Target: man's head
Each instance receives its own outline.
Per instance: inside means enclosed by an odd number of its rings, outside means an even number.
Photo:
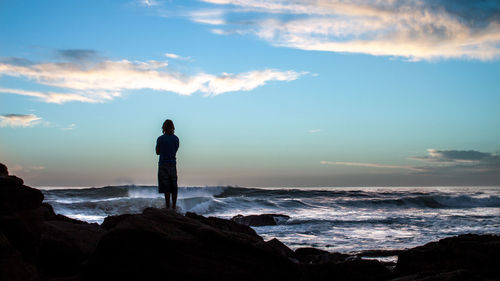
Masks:
[[[8,171],[7,166],[2,163],[0,163],[0,176],[8,176]]]
[[[162,130],[164,134],[168,134],[170,135],[174,134],[175,128],[173,121],[169,119],[168,119],[163,123]]]

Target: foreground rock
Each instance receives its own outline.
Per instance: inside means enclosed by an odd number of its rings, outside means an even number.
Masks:
[[[265,242],[251,227],[232,221],[189,213],[182,215],[170,211],[148,208],[141,214],[129,214],[107,217],[102,225],[90,224],[55,214],[51,206],[42,202],[43,196],[39,191],[23,185],[18,181],[0,182],[0,276],[0,280],[72,280],[76,281],[97,280],[323,280],[466,280],[500,279],[499,235],[466,235],[450,238],[398,253],[399,260],[394,273],[377,260],[364,260],[355,255],[332,253],[313,248],[301,248],[294,251],[275,238]]]
[[[401,276],[409,276],[410,279],[400,279],[403,280],[428,280],[429,276],[442,280],[500,280],[500,236],[496,235],[478,235],[468,234],[447,238],[405,251],[399,254],[396,269],[396,273]]]
[[[207,218],[189,213],[185,216],[172,212],[155,209],[147,209],[140,215],[125,216],[122,220],[115,223],[102,238],[84,271],[84,278],[88,280],[100,279],[105,280],[117,279],[152,280],[173,279],[190,280],[273,280],[279,279],[296,280],[300,275],[299,268],[291,261],[268,245],[250,227],[244,227],[233,222],[216,218]]]
[[[231,220],[237,223],[249,226],[267,226],[276,225],[281,221],[285,221],[289,219],[290,217],[286,215],[280,214],[263,214],[259,215],[250,215],[246,216],[240,215],[234,216]]]
[[[43,202],[43,195],[39,190],[23,185],[21,181],[6,180],[0,179],[0,280],[48,280],[61,277],[68,278],[77,278],[83,264],[90,256],[104,232],[98,224],[90,224],[55,214],[51,206]]]

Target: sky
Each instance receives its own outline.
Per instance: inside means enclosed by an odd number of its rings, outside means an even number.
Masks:
[[[180,142],[177,158],[180,186],[234,185],[241,186],[500,186],[500,5],[499,1],[433,0],[349,0],[213,0],[35,1],[0,0],[0,161],[9,167],[9,172],[23,178],[26,184],[34,186],[99,186],[125,184],[156,184],[157,162],[154,147],[164,119],[173,119]]]

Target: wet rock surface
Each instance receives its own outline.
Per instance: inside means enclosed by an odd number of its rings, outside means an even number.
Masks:
[[[415,280],[428,280],[425,278],[438,278],[433,280],[500,280],[500,236],[496,235],[483,235],[468,234],[446,238],[404,251],[398,255],[398,259],[396,270],[396,275],[411,275],[415,276]],[[470,276],[466,278],[463,276]]]
[[[290,217],[286,215],[280,214],[262,214],[258,215],[246,215],[248,216],[239,215],[232,217],[231,220],[239,224],[250,226],[267,226],[276,225],[281,221],[285,221],[289,219]]]

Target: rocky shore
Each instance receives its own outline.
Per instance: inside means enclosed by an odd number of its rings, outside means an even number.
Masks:
[[[268,222],[269,214],[262,218],[264,222],[257,222],[255,217],[248,218],[238,217],[232,220],[201,216],[194,213],[178,214],[170,211],[148,208],[140,214],[129,214],[107,217],[102,224],[91,224],[66,217],[55,213],[50,205],[43,202],[43,195],[40,191],[8,178],[0,178],[0,280],[241,280],[463,280],[500,280],[500,235],[463,235],[444,239],[411,249],[398,251],[371,251],[355,255],[328,252],[313,248],[301,248],[294,251],[276,239],[265,241],[249,225]],[[398,255],[397,263],[383,262],[362,257]]]

